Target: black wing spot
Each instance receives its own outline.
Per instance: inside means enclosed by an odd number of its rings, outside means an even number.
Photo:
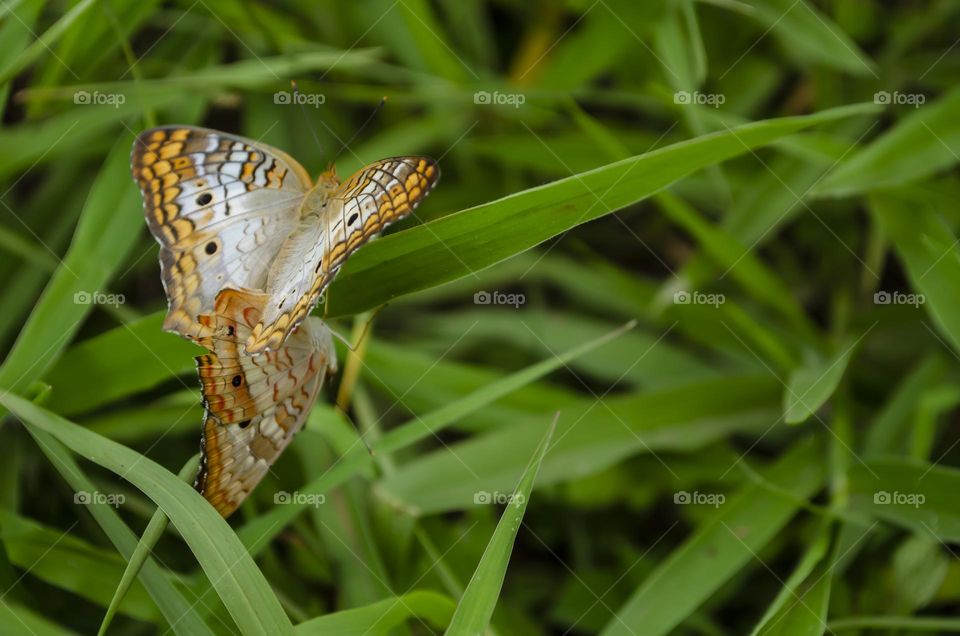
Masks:
[[[247,419],[249,420],[242,421],[238,423],[238,426],[242,429],[244,429],[251,424],[251,420]]]
[[[227,332],[228,336],[234,336],[235,334],[235,330],[233,326],[228,326]]]
[[[198,206],[205,206],[211,202],[213,197],[210,193],[206,192],[201,194],[197,197],[196,202]]]
[[[205,247],[205,251],[207,255],[212,255],[217,252],[218,247],[216,242],[210,241]]]
[[[357,219],[359,215],[355,212],[356,213],[352,214],[348,220],[348,225],[353,225],[354,223]]]
[[[233,377],[231,382],[234,387],[240,387],[242,383],[242,376],[238,374]]]

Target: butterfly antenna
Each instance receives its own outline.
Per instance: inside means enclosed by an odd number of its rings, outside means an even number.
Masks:
[[[351,352],[355,352],[355,347],[351,343],[348,338],[344,336],[334,329],[328,325],[329,330],[334,337],[345,345]]]
[[[373,120],[385,104],[387,100],[387,96],[383,96],[378,104],[365,121],[357,130],[346,143],[345,142],[331,161],[331,167],[333,166],[338,158],[367,127]]]
[[[291,80],[291,84],[294,95],[294,102],[299,104],[306,126],[310,131],[318,148],[322,154],[323,149],[318,137],[315,129],[309,119],[304,102],[300,97],[299,89],[296,81]]]
[[[363,329],[357,339],[356,344],[351,344],[349,339],[338,332],[328,325],[328,328],[333,336],[344,344],[350,351],[355,353],[366,336],[374,319],[384,307],[386,305],[380,305],[371,312],[369,319],[365,321]]]

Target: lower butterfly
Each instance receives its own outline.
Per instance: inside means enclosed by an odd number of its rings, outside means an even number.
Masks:
[[[336,356],[329,330],[319,318],[311,317],[302,322],[278,350],[248,354],[242,346],[262,317],[262,307],[255,296],[237,290],[223,290],[216,298],[213,315],[200,315],[197,341],[211,352],[196,358],[205,408],[201,464],[195,487],[224,517],[229,516],[265,476],[274,462],[301,428],[326,378],[336,371]]]

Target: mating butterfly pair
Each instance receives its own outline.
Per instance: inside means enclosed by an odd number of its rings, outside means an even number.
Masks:
[[[205,408],[201,466],[195,486],[226,518],[256,486],[303,423],[326,377],[336,371],[336,358],[329,330],[318,317],[307,317],[348,256],[391,223],[409,215],[440,178],[438,165],[428,157],[398,157],[371,163],[340,184],[332,168],[313,181],[305,169],[286,153],[253,140],[203,128],[175,126],[147,130],[135,140],[131,161],[133,175],[141,190],[148,226],[160,245],[161,274],[169,305],[164,327],[204,346],[210,353],[196,358]]]

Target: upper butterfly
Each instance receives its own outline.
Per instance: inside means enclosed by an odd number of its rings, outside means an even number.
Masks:
[[[340,184],[332,168],[312,182],[306,170],[288,154],[254,140],[198,127],[170,126],[146,130],[135,140],[131,160],[132,172],[142,192],[148,226],[160,245],[161,275],[170,306],[163,327],[196,341],[199,331],[198,315],[211,313],[217,293],[226,287],[263,293],[263,315],[245,343],[248,353],[276,349],[309,313],[348,256],[391,223],[409,215],[436,184],[441,172],[433,159],[415,156],[391,158],[372,163]]]

